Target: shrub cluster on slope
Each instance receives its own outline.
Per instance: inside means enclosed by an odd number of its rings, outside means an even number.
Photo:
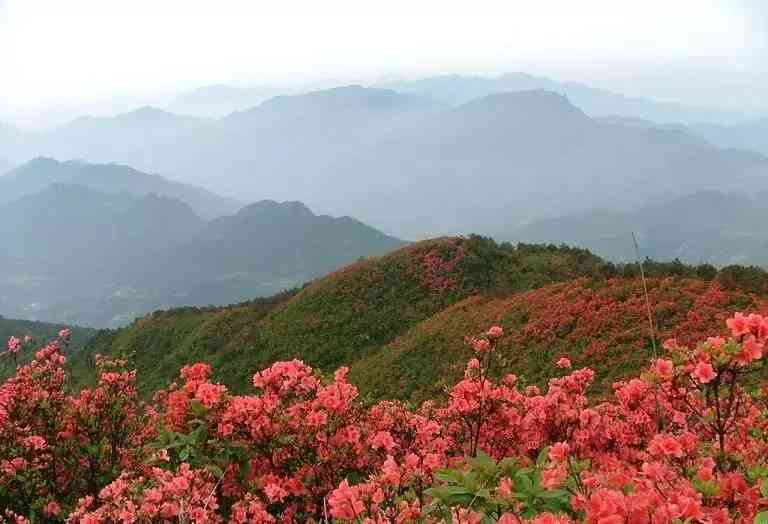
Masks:
[[[489,322],[497,323],[513,331],[499,347],[500,362],[495,371],[500,374],[514,371],[529,383],[543,386],[555,370],[554,363],[559,357],[567,357],[577,365],[593,368],[596,373],[594,391],[602,391],[616,380],[636,373],[653,353],[642,282],[638,276],[617,278],[582,278],[564,283],[553,284],[528,292],[500,297],[474,295],[457,303],[419,324],[381,350],[351,365],[351,377],[364,391],[376,397],[421,400],[433,398],[463,373],[461,365],[469,354],[463,339],[465,333],[477,332]],[[668,276],[647,279],[648,291],[655,327],[656,342],[672,337],[691,343],[703,333],[721,333],[727,315],[746,309],[768,313],[768,301],[761,295],[736,289],[726,290],[720,281]]]
[[[366,407],[343,367],[325,377],[299,360],[279,362],[252,375],[253,392],[237,396],[211,378],[211,366],[199,362],[182,368],[180,382],[156,393],[151,404],[142,403],[136,389],[136,375],[125,360],[97,357],[95,387],[67,394],[62,340],[47,345],[0,387],[0,521],[27,524],[35,522],[85,524],[122,522],[259,523],[287,522],[442,523],[560,524],[765,522],[768,517],[768,386],[750,386],[749,377],[762,370],[768,335],[768,317],[738,313],[727,319],[725,336],[700,336],[689,346],[674,338],[664,342],[664,352],[633,378],[613,384],[613,393],[604,400],[587,395],[595,374],[590,368],[574,369],[569,357],[557,357],[554,374],[543,388],[524,384],[513,374],[494,377],[505,329],[497,325],[466,340],[474,354],[447,394],[418,408],[387,400]]]
[[[455,378],[466,355],[462,334],[476,331],[487,317],[520,329],[540,316],[550,318],[549,333],[553,346],[547,351],[568,354],[581,363],[594,366],[598,373],[595,389],[633,370],[651,351],[637,266],[608,264],[584,250],[552,246],[499,244],[480,237],[438,239],[416,243],[382,257],[362,260],[293,292],[230,307],[209,309],[180,309],[156,313],[120,330],[102,332],[71,364],[75,388],[87,382],[96,352],[116,357],[131,356],[140,373],[138,388],[144,395],[166,385],[183,365],[197,361],[213,364],[217,379],[239,392],[249,386],[250,371],[280,360],[300,358],[326,372],[347,363],[362,391],[376,398],[403,398],[418,400],[435,395]],[[718,271],[711,267],[645,261],[654,311],[662,337],[697,304],[695,294],[723,292],[723,298],[716,306],[724,313],[748,307],[762,311],[761,298],[768,293],[768,278],[763,270],[734,266]],[[526,367],[516,371],[535,384],[551,371],[538,357],[544,343],[533,338],[518,342],[506,341],[500,352],[518,355],[509,363]],[[585,349],[590,344],[612,346],[614,354],[586,356]],[[609,322],[601,332],[590,325],[599,325],[604,316]]]
[[[3,343],[13,337],[19,338],[23,346],[17,356],[16,363],[22,363],[29,362],[34,356],[33,348],[38,347],[56,339],[62,330],[69,329],[71,334],[70,343],[70,348],[72,352],[80,351],[92,337],[96,334],[96,330],[76,326],[72,327],[56,324],[28,320],[8,319],[0,316],[0,339]],[[0,379],[9,378],[15,371],[15,362],[9,353],[0,353]]]
[[[73,358],[72,367],[76,377],[87,376],[87,369],[96,353],[119,356],[132,354],[140,374],[139,389],[144,393],[165,386],[185,363],[204,361],[214,365],[218,379],[239,392],[249,385],[249,370],[262,367],[278,360],[301,358],[325,371],[331,371],[343,363],[351,363],[375,352],[444,308],[476,293],[508,293],[527,290],[585,275],[599,275],[603,270],[603,261],[583,250],[542,246],[498,245],[489,239],[472,238],[444,238],[416,243],[382,257],[361,260],[311,284],[296,292],[237,306],[206,310],[180,309],[151,315],[124,329],[104,332],[93,340],[84,353]]]

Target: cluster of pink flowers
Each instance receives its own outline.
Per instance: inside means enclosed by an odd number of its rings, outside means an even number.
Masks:
[[[245,523],[298,522],[483,522],[557,524],[584,522],[599,524],[696,522],[703,523],[752,522],[768,508],[768,389],[755,378],[768,338],[768,322],[763,316],[738,314],[727,321],[731,336],[708,338],[693,348],[670,339],[664,358],[655,358],[637,377],[615,383],[612,395],[595,399],[588,394],[595,374],[591,369],[572,369],[568,357],[556,358],[557,375],[541,388],[513,375],[500,376],[496,371],[504,330],[497,326],[467,340],[473,354],[462,377],[444,397],[418,406],[387,400],[371,405],[358,399],[358,389],[348,382],[346,367],[326,378],[299,360],[277,363],[253,376],[254,393],[236,396],[212,380],[212,367],[201,363],[183,367],[180,380],[144,404],[136,394],[136,375],[123,359],[96,359],[97,385],[74,394],[68,392],[60,342],[49,344],[0,387],[0,508],[0,522],[135,523],[144,522]],[[477,456],[518,473],[492,476],[472,469]],[[459,478],[466,480],[469,496],[445,484]]]
[[[456,288],[458,284],[457,268],[459,264],[465,257],[465,253],[461,246],[452,246],[451,250],[444,252],[440,249],[433,249],[422,256],[420,266],[417,272],[419,280],[424,287],[436,292],[450,291]]]
[[[17,337],[11,336],[7,342],[7,348],[8,352],[14,354],[19,352],[22,346],[21,339]]]

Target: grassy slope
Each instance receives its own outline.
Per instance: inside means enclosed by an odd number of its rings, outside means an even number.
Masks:
[[[602,272],[603,262],[583,250],[548,247],[498,245],[486,239],[443,238],[414,244],[382,257],[363,260],[307,285],[294,296],[285,296],[269,301],[255,301],[251,304],[210,310],[176,310],[152,315],[118,331],[101,333],[72,364],[76,384],[85,383],[90,360],[94,353],[134,354],[143,392],[147,392],[170,383],[184,363],[204,360],[213,364],[217,378],[237,390],[245,390],[254,371],[275,361],[297,357],[328,372],[375,353],[414,326],[447,307],[476,293],[507,293],[526,290],[584,275],[598,275]]]
[[[6,355],[5,351],[8,338],[14,336],[22,338],[28,335],[33,337],[35,344],[26,346],[19,355],[19,362],[25,362],[31,359],[34,348],[38,347],[48,341],[55,339],[60,331],[67,326],[42,322],[24,320],[8,319],[0,317],[0,362],[0,379],[11,375],[14,370],[13,360]],[[78,327],[71,327],[72,333],[72,340],[70,349],[73,353],[81,350],[96,332],[96,330]]]
[[[382,257],[363,260],[305,286],[297,292],[229,307],[202,310],[189,308],[156,313],[120,330],[103,332],[70,361],[75,386],[87,383],[94,353],[131,354],[139,371],[140,389],[146,394],[173,381],[182,365],[202,360],[214,365],[215,378],[237,391],[248,390],[253,373],[277,360],[300,358],[326,372],[349,364],[354,382],[372,397],[427,398],[452,381],[469,355],[462,338],[499,322],[510,332],[502,349],[507,361],[503,370],[514,372],[536,384],[552,373],[554,357],[568,354],[576,364],[594,366],[603,385],[637,368],[651,353],[640,283],[635,266],[615,267],[582,250],[549,246],[501,245],[478,237],[438,239],[416,243]],[[660,331],[658,338],[695,332],[695,337],[718,331],[728,311],[764,309],[763,297],[768,296],[768,279],[764,271],[751,268],[727,268],[719,273],[711,267],[648,263],[651,299]]]
[[[501,298],[474,296],[455,304],[413,328],[405,335],[375,354],[352,365],[351,380],[373,396],[421,400],[435,395],[444,386],[452,383],[463,370],[461,366],[472,354],[463,342],[466,335],[480,332],[493,323],[501,324],[508,333],[500,347],[503,366],[497,371],[515,373],[529,383],[542,385],[548,377],[556,376],[555,359],[568,356],[576,367],[587,366],[597,370],[596,389],[603,389],[616,380],[637,372],[653,354],[641,281],[635,278],[599,279],[585,278],[566,283],[549,285],[537,290]],[[657,342],[673,337],[690,344],[704,336],[723,332],[725,318],[733,311],[768,311],[768,301],[757,295],[737,290],[727,290],[717,281],[675,277],[649,279],[649,295],[657,325]]]

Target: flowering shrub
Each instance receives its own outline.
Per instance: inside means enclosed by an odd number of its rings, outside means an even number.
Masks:
[[[736,314],[727,320],[728,336],[710,337],[695,345],[670,339],[664,344],[666,353],[633,378],[616,383],[606,398],[590,398],[587,393],[595,375],[591,369],[573,369],[570,359],[560,356],[554,364],[559,373],[543,388],[522,385],[513,374],[496,378],[497,350],[505,332],[498,325],[466,341],[476,354],[444,399],[426,402],[417,408],[391,400],[367,406],[347,379],[346,367],[326,378],[300,361],[278,362],[252,376],[253,394],[236,396],[212,380],[208,364],[184,366],[178,383],[156,393],[151,403],[140,402],[135,387],[136,376],[125,360],[96,359],[97,385],[74,394],[67,391],[62,349],[68,334],[38,351],[34,359],[0,387],[0,521],[84,523],[185,522],[205,523],[330,522],[592,523],[767,522],[768,512],[768,390],[759,380],[768,333],[768,320],[757,314]],[[12,353],[20,342],[13,340],[7,346]]]

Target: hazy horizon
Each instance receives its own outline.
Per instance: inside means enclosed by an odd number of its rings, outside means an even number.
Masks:
[[[579,4],[551,0],[530,5],[488,1],[469,6],[455,2],[420,2],[416,7],[399,0],[382,7],[337,0],[318,6],[299,1],[261,4],[233,0],[219,3],[166,1],[160,5],[144,0],[129,3],[77,0],[65,3],[41,0],[0,0],[0,53],[3,59],[0,119],[29,129],[59,123],[84,114],[113,114],[144,105],[165,106],[180,92],[208,85],[296,87],[375,83],[383,79],[424,77],[443,74],[472,74],[490,76],[519,71],[566,81],[580,82],[633,96],[759,113],[768,110],[756,86],[768,86],[765,62],[768,46],[768,8],[757,1],[680,1],[671,5],[660,0],[645,3],[596,1]]]

